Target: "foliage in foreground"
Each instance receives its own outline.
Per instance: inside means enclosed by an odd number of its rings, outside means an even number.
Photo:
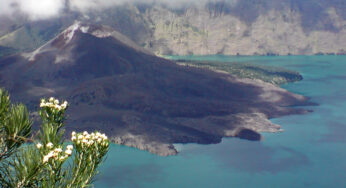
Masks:
[[[50,98],[48,101],[44,99],[41,100],[39,113],[42,121],[42,123],[36,139],[32,137],[32,121],[29,117],[28,109],[22,104],[11,105],[9,94],[0,88],[0,187],[7,187],[87,187],[92,183],[93,179],[97,173],[97,169],[103,160],[109,148],[109,141],[106,135],[96,132],[90,134],[87,132],[80,133],[72,132],[71,139],[72,143],[68,145],[64,142],[64,115],[68,105],[67,101],[60,103],[58,99]],[[24,144],[30,142],[32,144]]]

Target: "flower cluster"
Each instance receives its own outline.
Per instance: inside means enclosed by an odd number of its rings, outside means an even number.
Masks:
[[[59,100],[52,97],[47,101],[44,99],[41,100],[40,106],[41,108],[46,107],[52,108],[58,110],[58,111],[65,110],[68,106],[68,102],[66,101],[62,102],[64,103],[58,104],[60,103]]]
[[[69,145],[67,146],[65,151],[63,152],[62,148],[58,147],[53,149],[53,147],[54,147],[52,143],[49,143],[45,146],[49,149],[51,149],[43,158],[43,163],[45,163],[49,161],[49,159],[51,159],[63,161],[67,159],[68,157],[72,155],[73,146],[71,145]],[[44,146],[40,143],[39,143],[35,146],[39,149],[40,149]]]
[[[84,133],[80,133],[72,132],[71,142],[72,141],[76,143],[76,145],[80,145],[83,147],[88,147],[92,146],[96,144],[107,147],[109,143],[108,138],[105,134],[102,134],[98,132],[93,133],[89,134],[87,131],[82,132]]]

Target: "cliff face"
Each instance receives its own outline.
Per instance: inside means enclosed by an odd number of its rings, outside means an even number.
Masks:
[[[334,54],[346,54],[346,2],[342,0],[244,0],[227,0],[209,1],[205,0],[198,3],[182,4],[174,6],[159,3],[147,4],[149,3],[123,4],[103,10],[79,13],[71,11],[67,11],[58,19],[32,23],[28,23],[22,20],[11,23],[10,19],[0,18],[0,46],[22,50],[32,50],[52,38],[60,31],[64,29],[75,19],[81,20],[85,22],[109,25],[142,46],[157,54],[168,55],[186,55],[190,54],[199,55],[219,54],[230,55],[269,55],[273,54],[284,55]]]
[[[320,1],[294,1],[280,0],[278,1],[242,1],[235,5],[230,5],[227,1],[177,9],[167,8],[158,5],[137,11],[143,18],[142,23],[146,23],[146,28],[149,28],[150,37],[141,34],[129,36],[133,38],[139,38],[143,45],[158,54],[168,54],[185,55],[189,54],[202,55],[210,54],[243,55],[254,55],[259,54],[263,55],[272,54],[286,55],[291,54],[312,54],[325,53],[344,54],[346,49],[346,24],[345,15],[346,7],[344,2],[330,1],[326,2]]]
[[[334,8],[330,8],[327,15],[336,19],[334,23],[338,31],[317,30],[305,31],[301,24],[301,15],[298,13],[293,13],[288,9],[279,11],[272,10],[265,14],[259,16],[252,24],[247,24],[234,16],[221,14],[216,16],[210,16],[209,12],[202,10],[187,10],[186,14],[182,16],[177,15],[172,12],[165,14],[165,10],[156,11],[154,10],[149,13],[151,17],[154,17],[154,28],[153,36],[149,41],[149,47],[159,54],[175,54],[182,55],[193,54],[197,55],[212,54],[221,54],[234,55],[239,54],[243,55],[266,54],[278,54],[282,55],[293,54],[339,53],[344,53],[346,37],[346,22],[337,15]]]

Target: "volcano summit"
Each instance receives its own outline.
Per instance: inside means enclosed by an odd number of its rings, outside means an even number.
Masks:
[[[67,130],[99,130],[106,133],[114,142],[143,149],[161,155],[173,155],[177,153],[173,145],[175,143],[198,143],[202,144],[219,143],[222,137],[238,137],[251,140],[261,140],[260,132],[274,132],[281,131],[280,126],[272,123],[267,119],[284,115],[306,113],[301,109],[287,107],[308,104],[306,97],[290,93],[285,90],[271,84],[256,80],[242,79],[225,74],[197,68],[178,65],[174,62],[156,56],[136,44],[121,34],[106,26],[79,23],[75,23],[46,44],[31,53],[6,57],[0,60],[0,85],[9,90],[15,100],[23,102],[35,111],[40,98],[53,96],[68,100],[71,104],[68,114]]]

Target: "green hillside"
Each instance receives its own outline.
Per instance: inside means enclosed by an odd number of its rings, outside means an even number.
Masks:
[[[302,80],[303,78],[298,72],[287,70],[286,69],[267,66],[262,66],[254,65],[246,63],[237,63],[223,62],[197,61],[177,60],[176,62],[180,65],[197,67],[210,69],[216,71],[220,71],[242,78],[258,79],[267,82],[278,85]]]

